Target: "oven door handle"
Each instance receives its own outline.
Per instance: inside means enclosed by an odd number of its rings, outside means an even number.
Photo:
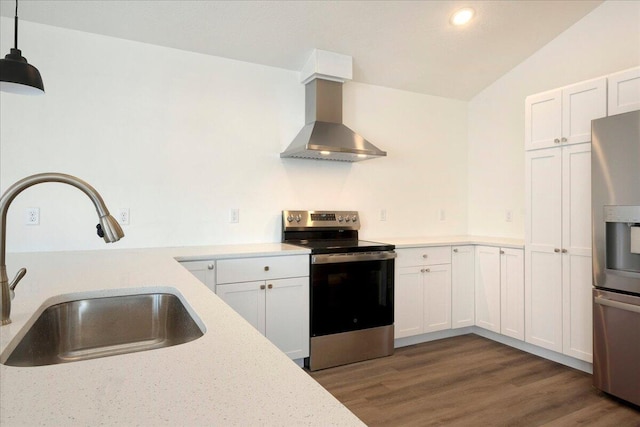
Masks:
[[[312,255],[311,264],[324,264],[339,263],[352,262],[375,261],[391,260],[397,257],[397,254],[393,251],[380,251],[376,252],[349,253],[331,254]]]
[[[631,312],[640,313],[640,305],[634,305],[617,301],[612,300],[600,297],[595,297],[594,302],[598,304],[607,306]]]

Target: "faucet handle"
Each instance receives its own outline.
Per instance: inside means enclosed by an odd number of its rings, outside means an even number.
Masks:
[[[16,275],[9,285],[11,299],[13,299],[15,295],[14,291],[17,285],[20,281],[26,274],[27,272],[26,268],[21,268],[17,273]]]

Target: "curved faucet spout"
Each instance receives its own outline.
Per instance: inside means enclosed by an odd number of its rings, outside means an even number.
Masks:
[[[76,187],[88,196],[95,206],[103,233],[102,237],[108,243],[117,241],[124,237],[124,233],[118,223],[110,214],[100,194],[88,183],[74,176],[58,173],[42,173],[27,177],[17,182],[7,189],[0,199],[0,277],[1,297],[0,301],[1,325],[10,324],[11,292],[25,273],[20,274],[12,283],[10,290],[6,269],[6,222],[9,206],[16,196],[26,189],[34,185],[46,182],[60,182]]]

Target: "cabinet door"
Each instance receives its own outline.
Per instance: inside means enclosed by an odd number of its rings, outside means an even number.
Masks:
[[[563,353],[590,362],[592,358],[592,312],[591,215],[591,143],[563,147],[563,235],[562,244],[563,306]]]
[[[217,295],[246,320],[260,332],[265,335],[265,281],[257,281],[251,282],[228,284],[217,286]]]
[[[608,76],[608,114],[613,115],[638,110],[640,109],[640,68],[633,68]]]
[[[556,351],[562,352],[562,294],[561,233],[562,221],[561,148],[550,148],[526,153],[526,183],[525,260],[525,338],[527,342]]]
[[[562,127],[561,142],[564,144],[571,144],[589,142],[591,139],[591,120],[607,116],[607,101],[606,78],[599,78],[569,86],[563,89],[562,94]]]
[[[524,254],[522,250],[518,249],[501,248],[500,262],[501,306],[501,333],[520,340],[524,340]]]
[[[396,269],[394,296],[394,328],[395,338],[401,338],[415,335],[423,333],[423,324],[424,312],[423,314],[424,300],[423,273],[424,267],[402,267]]]
[[[562,93],[559,89],[530,96],[526,98],[525,107],[525,149],[528,150],[551,147],[560,142],[561,130],[561,111]]]
[[[474,246],[468,246],[456,246],[452,248],[452,328],[457,328],[475,325],[475,251]]]
[[[309,277],[301,277],[300,278],[280,279],[266,282],[265,334],[267,338],[292,359],[297,359],[308,357],[309,353]]]
[[[208,260],[204,261],[184,261],[179,263],[190,272],[204,284],[210,289],[214,292],[216,292],[215,272],[215,260]]]
[[[451,264],[443,264],[425,267],[423,275],[424,279],[424,332],[432,332],[451,328]]]
[[[476,325],[495,332],[500,333],[500,249],[496,247],[477,246],[475,256],[476,262],[475,299]]]

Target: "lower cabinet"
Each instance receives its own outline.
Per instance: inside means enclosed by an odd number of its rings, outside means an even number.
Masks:
[[[470,245],[452,247],[452,261],[451,265],[452,275],[452,328],[458,328],[471,326],[475,325],[475,246]]]
[[[293,255],[290,256],[254,257],[197,261],[184,261],[180,264],[185,267],[247,321],[292,359],[301,359],[309,356],[309,309],[310,305],[309,294],[309,255]]]
[[[476,246],[476,325],[497,333],[524,340],[524,255],[523,250],[483,246]]]
[[[225,284],[217,285],[217,295],[292,359],[308,357],[309,335],[309,281],[308,277],[293,278]]]
[[[207,260],[203,261],[183,261],[179,263],[190,272],[210,289],[211,291],[216,292],[215,260]]]
[[[500,248],[496,247],[482,246],[476,246],[476,253],[475,304],[476,320],[475,325],[499,333],[501,329],[500,318],[501,311],[500,306],[501,302],[500,297]]]
[[[397,249],[395,285],[395,317],[394,322],[395,338],[400,338],[447,329],[451,328],[451,251],[450,246],[403,249]]]
[[[501,334],[509,336],[524,341],[525,337],[524,328],[525,319],[524,308],[525,304],[524,295],[524,255],[523,250],[519,249],[502,248],[500,257],[501,309]]]

